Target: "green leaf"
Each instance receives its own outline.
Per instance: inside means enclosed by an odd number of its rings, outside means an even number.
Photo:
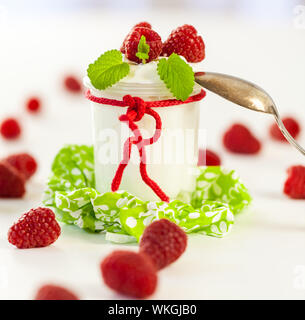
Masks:
[[[88,77],[90,78],[92,84],[96,89],[103,90],[111,86],[119,81],[123,78],[128,75],[130,69],[129,64],[123,61],[122,53],[117,50],[110,50],[101,55],[93,64],[90,64],[87,70]]]
[[[185,101],[189,97],[193,91],[194,83],[194,73],[190,65],[188,65],[178,54],[172,53],[168,59],[162,58],[159,62],[157,67],[158,73],[161,79],[166,85],[168,89],[172,92],[175,97],[179,100]]]
[[[137,51],[136,55],[141,61],[142,59],[142,63],[145,64],[147,59],[149,59],[149,55],[148,54],[150,50],[150,46],[146,43],[146,39],[144,35],[142,35],[138,45],[138,53]]]

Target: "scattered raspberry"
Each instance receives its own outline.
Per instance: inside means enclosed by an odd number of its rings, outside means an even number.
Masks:
[[[3,161],[1,162],[0,163],[0,198],[20,198],[24,195],[25,191],[24,177],[13,167],[7,163]]]
[[[19,137],[21,132],[21,128],[18,121],[16,119],[12,118],[6,118],[2,123],[0,127],[0,131],[3,137],[7,139],[15,139]]]
[[[120,49],[121,52],[125,54],[125,47],[126,41],[130,34],[133,30],[134,28],[139,27],[144,27],[150,29],[152,28],[151,24],[147,22],[141,22],[137,24],[133,26],[133,27],[126,37],[125,38],[122,45]]]
[[[7,162],[12,166],[15,167],[25,178],[27,180],[36,172],[37,168],[37,164],[35,159],[30,155],[26,153],[22,153],[18,154],[15,154],[10,156],[3,160]]]
[[[129,251],[114,251],[103,260],[101,264],[101,271],[105,284],[119,293],[138,298],[144,298],[154,293],[157,283],[157,276],[155,267],[147,256],[137,253]]]
[[[69,91],[73,93],[77,93],[81,92],[82,88],[82,86],[80,82],[75,76],[71,75],[69,76],[67,76],[64,80],[64,87]]]
[[[172,31],[167,40],[163,43],[162,56],[169,56],[173,53],[183,56],[189,62],[198,62],[202,61],[205,57],[205,45],[201,36],[197,35],[197,30],[193,26],[189,25],[183,25]]]
[[[261,148],[261,144],[259,140],[255,137],[252,134],[248,128],[241,124],[234,124],[226,131],[223,137],[223,142],[228,151],[235,153],[248,154],[255,154],[259,152]]]
[[[41,102],[39,98],[37,97],[32,97],[28,99],[26,103],[26,108],[28,111],[32,113],[36,113],[40,111],[41,107]]]
[[[221,165],[221,161],[218,155],[212,151],[208,149],[204,150],[203,149],[199,149],[198,162],[197,166],[219,166]]]
[[[55,216],[52,210],[48,208],[42,208],[40,207],[36,209],[32,209],[26,213],[9,229],[8,236],[8,241],[12,244],[21,249],[28,248],[43,247],[47,246],[51,244],[57,240],[61,232],[60,227],[55,218]]]
[[[290,117],[287,117],[283,119],[283,122],[286,128],[293,138],[297,138],[301,130],[299,123],[294,119]],[[286,138],[284,136],[281,132],[276,123],[274,123],[270,128],[270,134],[273,139],[280,141],[287,142]]]
[[[79,300],[79,298],[74,293],[63,287],[54,285],[45,285],[40,288],[36,294],[35,299],[36,300]]]
[[[147,254],[151,258],[155,265],[158,270],[163,268],[177,260],[182,254],[185,250],[187,245],[187,237],[184,231],[178,226],[174,223],[166,219],[160,219],[152,223],[145,229],[140,242],[140,252]]]
[[[162,44],[161,37],[156,32],[151,29],[143,27],[137,27],[132,30],[129,35],[125,42],[125,54],[128,59],[135,62],[140,63],[140,59],[136,55],[138,50],[138,46],[141,36],[144,35],[146,39],[146,43],[150,46],[149,54],[149,58],[147,62],[151,61],[159,57],[162,49]]]
[[[297,166],[293,166],[291,167],[287,170],[288,176],[284,186],[284,193],[290,197],[290,198],[297,199],[305,199],[305,166],[299,165]]]

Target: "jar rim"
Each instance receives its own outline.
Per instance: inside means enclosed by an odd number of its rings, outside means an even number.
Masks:
[[[91,92],[98,97],[112,97],[117,98],[129,94],[133,96],[138,96],[144,99],[149,100],[162,100],[175,98],[166,86],[166,85],[162,83],[142,82],[144,83],[134,82],[125,82],[122,80],[117,83],[111,87],[104,90],[100,90],[95,88],[92,84],[88,76],[84,76],[83,83],[86,88],[90,89]],[[192,96],[197,94],[201,91],[201,87],[196,83],[195,83],[193,91],[191,95]]]

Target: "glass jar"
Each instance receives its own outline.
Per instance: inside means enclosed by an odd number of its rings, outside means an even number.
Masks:
[[[198,157],[198,133],[200,101],[167,107],[151,108],[159,114],[162,121],[161,137],[153,144],[145,147],[147,158],[147,172],[149,177],[156,182],[169,198],[173,199],[182,191],[194,191],[194,167],[197,163]],[[101,192],[111,191],[111,184],[119,164],[122,159],[124,143],[128,137],[133,135],[126,124],[118,120],[119,116],[126,113],[128,107],[121,107],[91,102],[92,110],[93,132],[95,163],[96,189]],[[89,89],[92,95],[109,99],[122,100],[125,95],[141,98],[145,101],[154,101],[172,99],[174,98],[164,84],[144,83],[126,83],[122,81],[105,90],[97,90],[91,84],[90,80],[86,77],[84,81],[85,86]],[[125,190],[143,200],[160,200],[153,191],[142,180],[139,169],[139,154],[136,146],[132,146],[131,158],[123,174],[120,190]],[[141,120],[136,123],[145,139],[153,136],[155,129],[155,119],[146,113]],[[192,96],[200,93],[201,87],[196,84]]]

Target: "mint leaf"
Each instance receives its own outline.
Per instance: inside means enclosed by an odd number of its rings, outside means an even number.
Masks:
[[[142,62],[144,65],[146,62],[146,61],[149,57],[148,52],[149,54],[150,46],[146,43],[146,39],[144,35],[142,35],[138,45],[138,53],[137,51],[136,55]]]
[[[128,75],[130,69],[129,64],[123,61],[122,53],[117,50],[110,50],[101,55],[93,64],[90,64],[87,70],[88,77],[90,78],[92,84],[96,89],[103,90],[111,86],[119,81],[123,78]]]
[[[165,83],[167,87],[178,100],[185,101],[192,93],[195,81],[194,80],[194,73],[190,65],[187,64],[178,54],[172,53],[168,59],[160,59],[157,68],[158,73],[161,79]]]

